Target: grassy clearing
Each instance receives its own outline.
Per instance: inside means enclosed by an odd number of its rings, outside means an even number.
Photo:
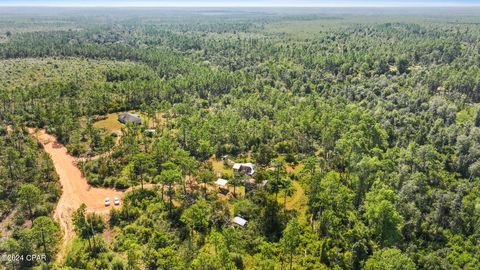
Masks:
[[[294,210],[298,212],[299,214],[299,219],[302,221],[306,221],[307,199],[304,188],[303,187],[298,181],[294,181],[293,184],[294,190],[295,188],[295,192],[292,197],[287,197],[286,206],[287,210]],[[284,197],[283,191],[280,195],[279,193],[278,201],[282,206],[284,202]]]
[[[92,125],[96,128],[101,128],[106,129],[108,133],[117,132],[119,132],[124,125],[119,122],[118,119],[118,115],[121,113],[111,113],[106,116],[108,118],[96,122]]]
[[[165,117],[165,113],[163,112],[157,112],[156,114],[156,118],[158,123],[155,123],[155,120],[147,117],[144,119],[148,119],[148,126],[151,128],[156,128],[157,124],[160,126],[162,126],[166,125],[167,121],[167,120]]]
[[[107,135],[113,132],[117,133],[121,131],[122,127],[126,126],[118,121],[118,116],[122,113],[119,112],[107,114],[105,119],[98,121],[94,123],[94,127],[99,128],[105,129],[108,134]],[[131,112],[139,115],[144,123],[148,121],[148,128],[156,128],[156,125],[154,119],[148,117],[144,112],[138,111],[131,111]],[[165,113],[159,112],[156,114],[158,125],[162,126],[166,124],[166,119],[163,117]]]
[[[305,192],[302,186],[298,181],[294,181],[293,184],[295,191],[294,195],[291,197],[287,198],[287,203],[286,205],[287,209],[291,209],[300,210],[298,211],[305,209],[307,200],[306,199]]]
[[[209,161],[210,162],[211,162],[215,175],[225,175],[229,176],[233,174],[231,168],[225,168],[224,165],[224,161],[222,160],[218,160],[214,157],[211,157]]]
[[[294,167],[291,166],[287,164],[285,167],[286,171],[286,172],[296,174],[300,173],[301,171],[304,167],[304,165],[303,164],[299,164]]]

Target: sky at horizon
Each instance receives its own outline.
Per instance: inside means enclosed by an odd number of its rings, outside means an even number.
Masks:
[[[54,6],[67,7],[426,7],[441,6],[445,7],[456,6],[480,6],[480,0],[462,0],[458,1],[448,0],[419,0],[421,1],[405,0],[402,1],[396,0],[389,1],[385,0],[369,0],[365,1],[355,0],[299,0],[295,1],[289,0],[256,0],[238,0],[234,1],[222,0],[202,0],[198,1],[188,0],[143,0],[139,1],[125,0],[84,0],[82,1],[76,0],[0,0],[0,6],[43,6],[50,7]]]

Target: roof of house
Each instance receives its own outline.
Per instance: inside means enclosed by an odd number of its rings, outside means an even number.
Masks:
[[[235,170],[239,170],[242,165],[241,163],[236,163],[233,165],[233,169]]]
[[[240,170],[245,167],[249,168],[250,170],[248,172],[249,175],[253,175],[255,172],[254,168],[254,164],[252,163],[235,163],[233,166],[233,170]]]
[[[131,122],[138,124],[142,123],[141,122],[141,117],[137,114],[132,113],[128,112],[127,112],[120,114],[118,117],[119,121],[124,122],[122,123]]]
[[[234,216],[233,223],[237,224],[241,226],[244,226],[247,222],[248,221],[240,217],[236,216],[235,218]]]
[[[242,167],[248,167],[253,170],[254,166],[254,164],[252,163],[236,163],[233,165],[233,169],[237,169],[237,170],[241,168]]]
[[[228,182],[228,180],[220,178],[216,180],[215,183],[216,185],[221,186],[223,187],[224,185],[225,187]]]

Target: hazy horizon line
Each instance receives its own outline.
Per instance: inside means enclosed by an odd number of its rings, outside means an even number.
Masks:
[[[284,5],[286,6],[276,5],[6,5],[0,4],[0,7],[7,8],[457,8],[470,8],[468,7],[480,8],[480,4],[456,5],[385,5],[340,5],[304,6]]]
[[[98,1],[97,3],[87,0],[83,3],[79,2],[72,2],[54,3],[50,2],[38,3],[27,2],[21,3],[14,3],[10,2],[4,3],[0,2],[0,7],[20,7],[24,8],[26,7],[67,8],[96,8],[94,7],[103,8],[170,8],[237,8],[304,8],[394,8],[414,8],[469,7],[480,7],[480,3],[474,3],[465,1],[461,2],[434,2],[430,0],[416,2],[408,1],[397,1],[388,3],[372,1],[366,1],[359,3],[344,1],[313,2],[303,1],[299,3],[292,3],[289,1],[267,2],[263,1],[253,2],[236,2],[232,3],[226,2],[219,2],[214,0],[199,2],[201,1],[169,2],[153,2],[149,1],[125,2],[114,2]]]

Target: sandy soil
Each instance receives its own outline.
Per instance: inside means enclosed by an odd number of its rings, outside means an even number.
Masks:
[[[113,202],[114,197],[122,197],[124,191],[102,188],[95,188],[89,185],[79,169],[76,166],[76,159],[67,153],[67,149],[62,145],[58,143],[55,137],[42,130],[29,129],[29,133],[36,137],[38,141],[42,143],[44,149],[50,156],[53,161],[56,172],[59,176],[63,192],[55,210],[54,216],[60,224],[64,233],[64,240],[62,250],[58,256],[62,258],[65,253],[66,247],[74,235],[72,216],[75,210],[79,208],[82,203],[87,206],[87,212],[93,212],[101,214],[108,214],[111,209],[118,206],[113,206]],[[109,197],[112,203],[112,206],[104,207],[104,201],[106,197]]]
[[[29,128],[28,131],[33,136],[43,145],[44,149],[50,156],[53,162],[56,171],[59,176],[62,187],[62,194],[55,210],[54,214],[54,218],[59,222],[64,234],[62,247],[56,260],[61,261],[64,257],[69,244],[75,235],[72,218],[74,211],[78,209],[83,202],[87,207],[87,213],[95,213],[103,215],[106,217],[112,208],[122,207],[113,205],[113,199],[116,197],[122,198],[125,193],[140,189],[140,185],[124,190],[119,190],[104,188],[97,188],[90,186],[78,167],[76,165],[79,160],[67,153],[66,147],[59,143],[53,135],[48,134],[42,129],[37,129]],[[144,189],[155,189],[159,187],[157,185],[144,183]],[[112,205],[108,207],[104,206],[105,197],[109,197]],[[173,204],[179,206],[175,200]],[[96,157],[91,157],[90,159],[96,159]]]

